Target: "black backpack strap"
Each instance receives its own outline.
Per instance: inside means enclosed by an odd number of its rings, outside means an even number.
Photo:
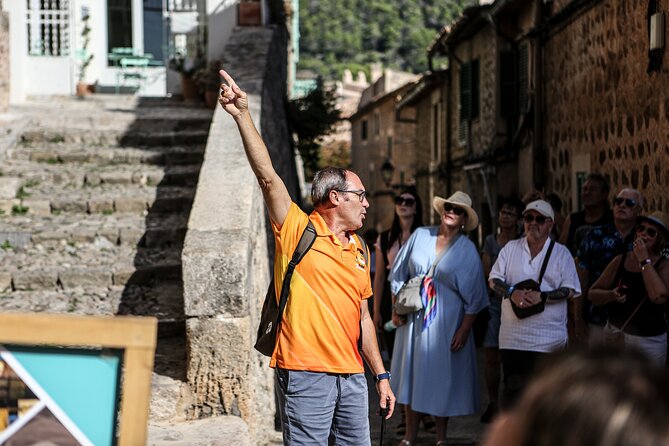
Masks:
[[[310,220],[298,243],[291,260],[288,265],[281,288],[276,326],[278,331],[286,304],[290,288],[291,281],[294,270],[298,263],[302,260],[313,244],[316,238],[317,234],[312,222]]]
[[[538,279],[538,283],[541,284],[544,275],[547,268],[548,263],[554,246],[555,244],[555,240],[551,240],[541,268],[540,274]]]

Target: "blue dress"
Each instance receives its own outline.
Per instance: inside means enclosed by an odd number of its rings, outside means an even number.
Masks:
[[[392,379],[391,385],[399,404],[409,404],[413,410],[441,417],[468,415],[478,411],[480,402],[475,343],[471,332],[464,347],[458,352],[451,352],[451,341],[465,314],[476,314],[488,305],[488,294],[481,262],[475,245],[465,236],[458,236],[437,266],[434,276],[437,299],[437,317],[426,330],[422,331],[423,311],[407,315],[407,324],[397,329],[391,366]],[[426,274],[436,257],[436,242],[439,227],[423,227],[416,230],[398,254],[390,274],[391,292],[396,295],[404,282],[415,276]]]

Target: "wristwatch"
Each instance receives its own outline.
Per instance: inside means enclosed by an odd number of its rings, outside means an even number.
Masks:
[[[375,381],[378,382],[385,379],[389,380],[391,379],[391,375],[390,371],[386,371],[386,372],[379,374],[375,376]]]
[[[504,296],[504,298],[510,298],[513,293],[515,289],[515,285],[512,285],[508,287]]]
[[[648,259],[642,260],[640,263],[640,267],[643,269],[647,265],[652,263],[652,260],[650,258],[646,258]]]

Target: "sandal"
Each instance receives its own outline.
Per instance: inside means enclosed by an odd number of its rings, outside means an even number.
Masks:
[[[405,439],[402,439],[398,445],[399,446],[412,446],[412,443]]]
[[[439,442],[438,440],[435,446],[447,446],[447,441],[445,440],[440,440]]]

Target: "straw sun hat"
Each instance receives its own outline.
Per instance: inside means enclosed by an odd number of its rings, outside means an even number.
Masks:
[[[457,191],[447,199],[437,196],[435,196],[433,200],[433,207],[436,212],[441,215],[444,211],[444,204],[448,203],[458,207],[463,208],[466,212],[468,217],[464,227],[465,231],[470,231],[478,226],[479,220],[478,215],[471,206],[472,205],[472,201],[469,195],[461,191]]]

